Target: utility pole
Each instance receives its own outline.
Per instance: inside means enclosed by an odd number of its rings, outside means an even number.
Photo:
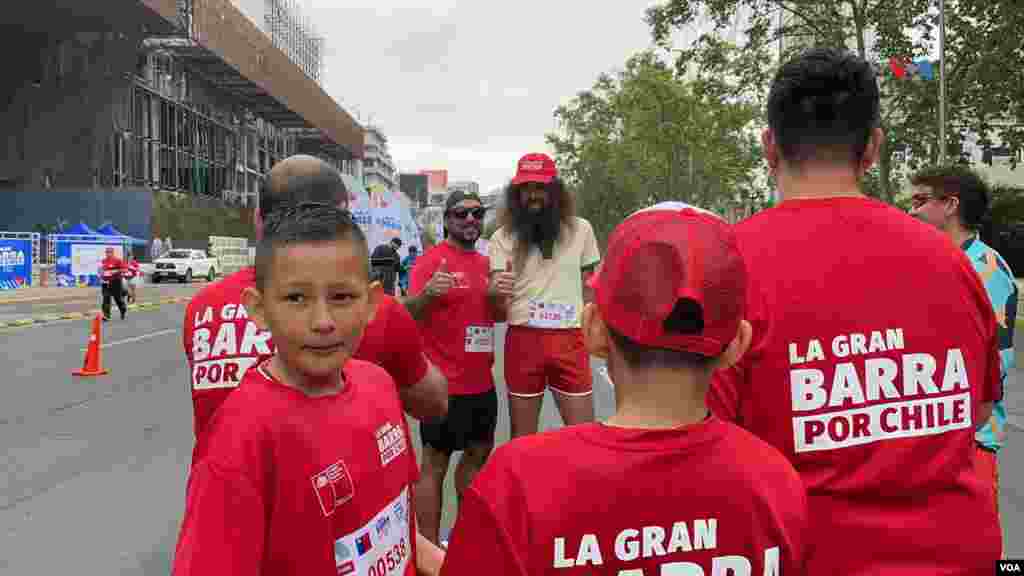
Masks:
[[[939,38],[939,51],[940,83],[939,106],[939,165],[945,164],[946,160],[946,89],[944,49],[945,45],[945,0],[939,0],[940,31]]]

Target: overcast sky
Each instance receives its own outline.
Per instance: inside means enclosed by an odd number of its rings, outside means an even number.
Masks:
[[[528,0],[509,2],[494,0],[300,0],[318,32],[326,37],[324,87],[335,100],[364,123],[371,121],[382,129],[388,139],[392,155],[401,171],[448,168],[450,180],[476,180],[484,191],[501,185],[513,174],[518,157],[527,151],[546,150],[544,135],[554,128],[553,111],[558,105],[569,101],[578,91],[591,87],[600,73],[620,67],[630,55],[650,46],[650,33],[643,21],[644,9],[654,1]]]

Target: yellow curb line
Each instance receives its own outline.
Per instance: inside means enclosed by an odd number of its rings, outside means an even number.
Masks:
[[[75,320],[90,319],[103,313],[101,309],[95,309],[87,312],[80,312],[53,314],[38,317],[17,319],[0,323],[0,327],[22,327],[52,323],[63,320]],[[142,302],[128,306],[128,310],[148,310],[157,308],[165,304],[170,304],[186,302],[191,299],[187,297],[181,297],[179,298],[167,298],[159,300]]]

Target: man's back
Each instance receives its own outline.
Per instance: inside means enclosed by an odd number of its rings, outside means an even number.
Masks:
[[[580,574],[673,573],[672,566],[682,574],[724,574],[726,566],[741,574],[802,574],[806,504],[799,478],[780,454],[738,427],[713,417],[697,424],[668,430],[629,429],[592,423],[521,437],[498,448],[464,496],[443,575],[481,574],[480,566],[489,566],[490,573],[524,575],[561,574],[575,565]]]
[[[755,332],[753,346],[738,366],[717,375],[708,402],[718,414],[736,421],[786,454],[801,474],[809,492],[812,533],[826,535],[816,542],[809,574],[898,574],[989,573],[1000,541],[994,508],[972,466],[975,412],[979,404],[999,399],[995,322],[985,292],[963,254],[939,232],[882,203],[863,197],[788,201],[738,224],[736,230],[752,283],[747,311]],[[863,548],[851,555],[851,542]]]

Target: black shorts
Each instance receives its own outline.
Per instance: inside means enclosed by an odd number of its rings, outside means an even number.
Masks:
[[[487,392],[473,395],[455,395],[449,396],[448,414],[445,418],[429,420],[420,424],[420,433],[423,443],[442,453],[451,454],[452,452],[465,450],[470,444],[485,443],[493,443],[497,419],[498,406],[496,390],[492,389]]]

